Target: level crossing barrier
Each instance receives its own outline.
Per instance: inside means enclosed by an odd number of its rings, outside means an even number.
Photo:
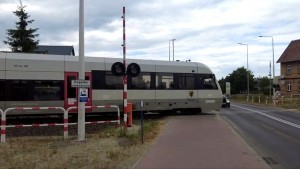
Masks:
[[[7,108],[2,114],[1,119],[1,143],[5,143],[6,141],[6,128],[15,127],[34,127],[51,126],[55,126],[64,125],[62,124],[53,123],[49,124],[40,124],[22,125],[12,125],[6,126],[6,117],[7,113],[13,110],[60,110],[65,114],[66,112],[64,108],[60,107],[15,107],[11,108]]]
[[[91,124],[108,123],[118,123],[118,126],[120,126],[120,110],[118,106],[114,105],[106,105],[104,106],[85,106],[85,108],[93,108],[91,109],[98,108],[116,108],[117,110],[118,119],[116,120],[99,121],[85,122],[85,124]],[[68,123],[68,114],[70,110],[75,110],[79,108],[76,106],[72,107],[70,107],[65,111],[64,118],[64,139],[68,139],[68,125],[75,125],[78,123]]]
[[[0,109],[1,117],[1,142],[5,142],[5,136],[6,130],[5,129],[6,121],[4,116],[4,112]]]
[[[54,126],[64,126],[64,139],[68,139],[68,125],[75,125],[78,123],[67,123],[69,122],[68,117],[68,112],[71,110],[77,109],[79,107],[69,107],[66,111],[64,108],[60,107],[15,107],[13,108],[9,108],[4,111],[4,113],[0,108],[1,118],[1,143],[5,143],[6,141],[6,128],[10,128],[31,127],[35,127]],[[13,111],[11,110],[62,110],[64,114],[64,122],[63,124],[57,123],[41,124],[15,125],[11,125],[7,126],[6,123],[6,116],[9,111]],[[118,126],[120,126],[120,110],[118,106],[114,105],[106,105],[104,106],[84,106],[87,108],[116,108],[117,110],[118,118],[117,120],[103,121],[99,121],[85,122],[85,124],[90,124],[109,123],[118,123]]]

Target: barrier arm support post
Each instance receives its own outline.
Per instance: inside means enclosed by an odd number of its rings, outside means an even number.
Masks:
[[[69,121],[68,118],[68,114],[70,110],[77,109],[77,107],[70,107],[65,111],[64,116],[64,138],[65,140],[68,139],[68,125]]]
[[[6,118],[4,113],[0,108],[1,118],[1,143],[5,143],[5,139],[6,129]]]

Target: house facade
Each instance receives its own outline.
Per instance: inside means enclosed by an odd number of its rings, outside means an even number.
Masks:
[[[281,73],[280,79],[279,83],[282,95],[299,95],[300,93],[300,39],[296,40],[294,40],[290,43],[276,63],[280,63]]]

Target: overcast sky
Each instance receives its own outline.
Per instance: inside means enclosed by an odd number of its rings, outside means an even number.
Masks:
[[[249,68],[256,77],[269,75],[269,65],[272,60],[272,37],[259,38],[260,35],[273,36],[274,40],[275,66],[275,75],[280,75],[280,65],[276,63],[280,56],[292,40],[300,39],[300,0],[294,0],[168,0],[85,0],[85,56],[113,57],[122,58],[122,7],[126,5],[126,34],[127,58],[142,59],[169,60],[169,41],[174,38],[175,60],[185,61],[189,59],[194,62],[200,62],[209,66],[214,72],[218,79],[225,77],[241,66],[247,68],[247,46],[236,44],[241,43],[248,44]],[[27,5],[25,9],[35,22],[29,27],[38,28],[40,45],[73,45],[78,56],[78,26],[79,0],[23,0],[23,5]],[[9,47],[1,42],[7,38],[6,30],[14,28],[18,18],[12,13],[19,4],[19,0],[0,0],[0,7],[0,50],[9,50]],[[173,60],[172,47],[171,42],[171,60]]]

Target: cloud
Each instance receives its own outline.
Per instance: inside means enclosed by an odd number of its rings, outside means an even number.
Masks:
[[[218,0],[201,1],[197,0],[174,0],[166,1],[156,0],[148,1],[144,0],[134,1],[129,0],[118,3],[114,1],[100,0],[85,1],[85,55],[107,57],[122,57],[122,43],[123,39],[122,20],[122,7],[126,5],[126,36],[127,58],[169,60],[169,40],[175,38],[175,60],[185,61],[189,59],[206,64],[213,70],[219,79],[226,76],[239,67],[246,66],[246,47],[236,44],[240,42],[248,44],[249,50],[249,67],[255,76],[267,76],[269,63],[272,58],[271,38],[258,38],[259,35],[273,36],[274,40],[275,63],[292,39],[299,39],[300,35],[299,31],[300,21],[297,16],[300,0],[228,0],[224,1]],[[77,54],[78,46],[78,14],[79,6],[78,1],[68,0],[23,0],[23,4],[27,5],[26,10],[35,22],[30,26],[39,28],[38,32],[40,43],[46,45],[74,45]],[[6,36],[6,30],[15,27],[14,23],[18,18],[12,14],[20,1],[2,0],[0,4],[0,18],[1,22],[0,33],[0,39],[4,40]],[[8,50],[8,46],[0,43],[0,50]],[[279,64],[276,64],[276,75],[280,75]]]

